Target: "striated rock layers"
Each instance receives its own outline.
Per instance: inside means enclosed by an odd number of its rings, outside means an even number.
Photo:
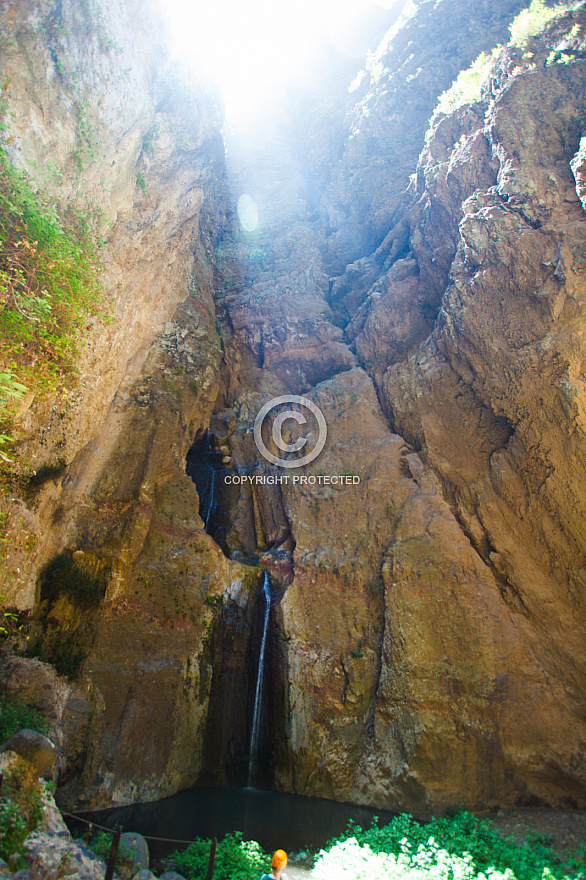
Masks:
[[[8,135],[14,161],[31,169],[50,158],[61,175],[85,143],[83,172],[56,190],[65,199],[92,192],[113,224],[106,232],[105,287],[112,295],[114,322],[96,327],[81,365],[79,386],[65,401],[32,401],[22,416],[23,452],[36,468],[63,457],[66,470],[32,497],[13,500],[13,547],[5,563],[19,570],[10,594],[19,608],[36,608],[30,636],[38,657],[80,666],[72,683],[37,660],[13,658],[3,664],[2,686],[53,706],[54,739],[61,749],[60,802],[84,808],[158,797],[203,779],[227,783],[244,778],[254,686],[260,568],[270,570],[278,602],[271,611],[264,774],[285,790],[428,814],[460,805],[478,809],[520,803],[586,807],[584,681],[583,354],[585,152],[580,138],[586,133],[584,9],[566,14],[527,47],[503,51],[481,100],[427,123],[439,95],[478,54],[508,40],[508,25],[523,3],[421,2],[389,30],[352,96],[347,116],[328,108],[328,88],[310,111],[302,100],[257,134],[242,133],[230,145],[226,170],[215,102],[168,65],[147,20],[128,3],[93,7],[5,4],[5,60],[13,115]],[[254,444],[252,428],[261,405],[279,394],[305,394],[322,410],[329,430],[326,446],[314,463],[290,476],[356,476],[360,482],[224,483],[222,476],[275,475]],[[234,204],[245,193],[256,202],[260,224],[249,232],[239,227]],[[63,573],[94,586],[90,603],[63,586]],[[90,150],[78,123],[88,115],[98,147]],[[22,534],[38,536],[32,549],[19,548]]]

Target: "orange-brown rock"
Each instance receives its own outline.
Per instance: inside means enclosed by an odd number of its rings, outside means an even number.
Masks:
[[[271,571],[275,598],[268,649],[267,774],[281,789],[428,814],[464,805],[477,810],[523,802],[586,807],[584,684],[584,302],[584,10],[570,12],[524,50],[505,49],[480,101],[435,119],[426,142],[423,134],[438,94],[478,52],[506,39],[507,24],[521,4],[465,3],[424,3],[382,43],[344,123],[339,109],[324,119],[328,91],[299,138],[296,113],[229,151],[226,178],[215,104],[198,89],[189,101],[170,69],[157,76],[153,32],[129,37],[130,2],[85,28],[76,4],[62,4],[70,29],[38,37],[38,12],[18,5],[19,42],[3,49],[12,73],[11,156],[29,168],[53,155],[61,170],[80,146],[75,103],[54,62],[60,51],[80,78],[103,153],[87,157],[87,192],[105,175],[113,192],[99,197],[108,218],[105,283],[116,321],[96,328],[69,401],[33,401],[21,415],[22,447],[31,465],[65,462],[35,497],[13,498],[10,562],[18,575],[10,587],[13,604],[36,611],[31,631],[39,653],[54,660],[58,639],[82,662],[72,685],[35,660],[12,660],[2,684],[13,691],[18,673],[47,682],[62,732],[62,803],[88,808],[169,794],[202,778],[226,784],[244,778],[256,672],[261,568]],[[279,482],[225,481],[224,477],[284,474],[258,455],[252,429],[261,405],[282,394],[304,394],[324,411],[329,439],[316,461]],[[92,603],[39,572],[56,558],[95,587]],[[261,222],[256,230],[239,229],[234,203],[243,192],[255,200]],[[127,82],[100,39],[105,26],[133,61]],[[187,453],[194,475],[215,469],[214,495],[185,475]],[[66,720],[69,704],[86,709],[77,725]],[[442,32],[430,55],[419,38]],[[42,703],[38,685],[28,687],[32,702]],[[454,23],[465,18],[464,48]],[[411,95],[412,125],[404,122]]]

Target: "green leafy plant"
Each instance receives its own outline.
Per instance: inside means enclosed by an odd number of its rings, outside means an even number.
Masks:
[[[448,114],[467,104],[481,101],[483,88],[487,83],[495,61],[503,51],[503,47],[499,44],[490,53],[482,52],[467,69],[461,71],[451,86],[440,95],[432,119],[440,113]],[[531,0],[530,5],[516,16],[509,28],[510,38],[508,45],[517,48],[525,47],[529,39],[544,30],[550,22],[578,4],[569,1],[547,6],[543,0]],[[567,63],[574,57],[563,53],[551,53],[549,62]],[[429,131],[426,136],[426,141],[429,136]]]
[[[88,112],[89,106],[86,102],[76,101],[77,118],[76,129],[77,147],[72,154],[72,158],[77,168],[78,173],[85,171],[90,164],[95,158],[97,154],[98,145],[96,136],[90,121]]]
[[[498,46],[489,54],[483,52],[477,57],[470,67],[462,71],[451,86],[441,94],[434,112],[433,117],[440,113],[448,114],[467,104],[481,101],[482,89],[487,80],[495,58],[500,54],[502,47]]]
[[[4,151],[0,150],[0,345],[1,363],[13,360],[26,377],[19,387],[14,387],[14,372],[3,367],[1,374],[8,388],[19,394],[23,391],[22,384],[30,384],[34,372],[27,368],[31,360],[43,361],[46,380],[54,379],[71,368],[76,350],[76,335],[81,326],[83,317],[100,311],[103,298],[98,284],[99,264],[97,253],[95,217],[88,213],[84,215],[69,209],[60,215],[55,205],[44,199],[34,187],[27,175],[11,166]],[[33,376],[42,375],[42,370],[36,369]]]
[[[264,873],[270,872],[270,858],[255,841],[243,841],[241,832],[236,831],[227,835],[217,846],[214,873],[214,880],[248,880],[257,880]],[[210,849],[210,841],[198,838],[183,851],[173,853],[171,858],[178,871],[189,880],[198,880],[206,876]]]
[[[12,437],[10,423],[17,403],[28,389],[34,394],[53,393],[61,382],[74,374],[79,344],[91,329],[88,321],[93,315],[106,316],[105,300],[99,283],[100,267],[99,252],[100,242],[98,213],[90,208],[79,210],[72,207],[59,207],[43,193],[27,174],[12,165],[5,150],[0,148],[0,423],[3,427],[0,446]]]
[[[151,157],[154,155],[155,148],[154,145],[160,134],[160,127],[158,123],[156,123],[150,127],[145,136],[142,149],[145,154]]]
[[[115,867],[119,877],[126,878],[131,876],[136,854],[136,842],[121,842],[118,851],[116,859]],[[112,832],[98,831],[92,838],[88,845],[91,850],[107,862],[110,853],[112,842]]]
[[[23,843],[27,836],[37,827],[42,815],[42,789],[33,767],[23,761],[19,761],[8,769],[4,775],[2,788],[0,792],[0,858],[10,862],[13,869],[25,868],[26,864],[24,858]]]
[[[351,822],[345,834],[330,841],[318,857],[314,870],[315,877],[345,876],[341,870],[349,870],[353,877],[405,878],[451,878],[457,876],[465,880],[485,879],[504,880],[582,880],[586,874],[583,854],[563,861],[542,838],[535,835],[525,844],[519,844],[511,837],[503,838],[491,822],[462,811],[454,816],[420,823],[407,814],[402,814],[383,827],[378,827],[375,819],[371,828],[364,830]]]
[[[47,721],[34,709],[15,696],[7,696],[0,699],[0,742],[3,742],[13,734],[19,730],[26,728],[45,734],[47,731]]]
[[[146,195],[147,189],[147,184],[142,173],[140,171],[137,175],[136,182],[140,189],[143,195]]]
[[[8,608],[6,604],[7,598],[5,595],[0,595],[0,636],[7,636],[13,629],[15,624],[18,620],[18,614]]]
[[[543,31],[550,21],[561,15],[575,4],[569,3],[563,3],[548,7],[542,0],[532,0],[529,6],[518,14],[510,25],[510,45],[520,48],[525,46],[529,38]]]

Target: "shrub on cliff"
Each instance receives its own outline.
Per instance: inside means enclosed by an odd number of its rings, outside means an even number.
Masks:
[[[561,15],[577,4],[570,2],[564,2],[551,6],[546,5],[542,0],[532,0],[529,6],[521,11],[515,18],[509,28],[511,36],[510,45],[521,48],[526,44],[529,38],[543,31],[551,20]]]
[[[487,85],[493,66],[504,48],[499,44],[490,53],[482,52],[467,69],[461,71],[450,87],[440,95],[432,117],[432,121],[439,113],[448,114],[467,104],[472,104],[482,99],[483,88]],[[532,0],[529,6],[516,16],[509,28],[511,38],[508,45],[517,48],[523,48],[531,37],[535,36],[545,29],[549,22],[558,17],[577,5],[570,0],[551,6],[546,6],[543,0]]]
[[[99,216],[90,208],[59,207],[25,172],[12,165],[6,149],[0,148],[0,422],[5,425],[0,443],[10,439],[10,417],[14,410],[13,404],[28,390],[36,394],[54,391],[65,376],[74,370],[78,350],[89,330],[88,317],[104,312],[104,300],[99,281]],[[0,114],[6,111],[6,103],[0,103]]]
[[[460,72],[453,84],[444,92],[440,96],[433,117],[440,113],[448,114],[465,105],[480,101],[482,96],[482,90],[488,79],[492,66],[502,47],[498,46],[489,54],[482,52],[468,68]]]
[[[12,165],[5,150],[0,149],[0,326],[2,360],[11,358],[24,370],[27,380],[31,380],[31,361],[35,362],[37,380],[49,383],[71,368],[83,326],[83,317],[99,311],[102,298],[98,280],[99,268],[97,249],[96,217],[89,211],[83,213],[72,208],[60,210],[31,180],[27,174]]]

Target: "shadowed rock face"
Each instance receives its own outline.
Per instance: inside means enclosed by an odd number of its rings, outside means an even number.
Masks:
[[[586,128],[584,10],[569,13],[523,51],[505,51],[483,100],[438,118],[423,138],[438,95],[479,53],[507,40],[507,25],[522,3],[421,3],[416,13],[389,31],[343,115],[327,98],[340,95],[340,79],[332,75],[255,134],[243,133],[230,144],[226,169],[214,102],[195,87],[182,93],[172,70],[157,75],[150,61],[159,50],[148,27],[131,49],[125,29],[130,4],[78,33],[74,6],[62,8],[76,25],[33,42],[37,14],[20,5],[18,60],[8,44],[15,97],[26,94],[26,118],[48,120],[13,138],[15,157],[28,164],[51,152],[65,165],[75,138],[74,107],[64,109],[51,39],[75,61],[87,40],[98,54],[101,28],[118,34],[137,95],[127,127],[134,135],[123,150],[109,109],[92,108],[104,155],[92,157],[84,185],[116,179],[105,210],[116,221],[108,236],[106,283],[117,321],[96,331],[76,396],[67,404],[34,402],[22,416],[25,453],[36,466],[64,454],[68,469],[33,500],[14,501],[12,530],[40,535],[31,554],[14,545],[10,561],[22,571],[12,593],[20,607],[38,606],[33,632],[40,652],[61,639],[84,656],[75,686],[30,660],[29,681],[49,675],[59,720],[70,702],[88,707],[80,722],[60,725],[62,802],[85,807],[156,798],[204,778],[230,784],[245,768],[254,677],[260,566],[270,571],[281,601],[270,611],[266,772],[281,789],[427,814],[456,806],[482,808],[523,802],[585,807],[584,716],[583,344],[585,155],[579,141]],[[279,394],[309,396],[324,413],[329,437],[321,455],[297,475],[357,475],[361,481],[344,485],[320,482],[226,485],[222,476],[275,473],[259,456],[251,432],[260,406]],[[61,550],[104,584],[105,596],[90,608],[63,591],[34,596],[38,570]],[[193,474],[217,462],[218,509],[210,519],[185,468],[188,450]],[[261,222],[252,233],[239,228],[234,204],[243,192],[255,200]],[[107,72],[80,68],[80,81],[89,96],[120,75],[112,58]],[[3,675],[4,688],[19,690],[17,673]],[[46,92],[31,93],[43,73]]]

